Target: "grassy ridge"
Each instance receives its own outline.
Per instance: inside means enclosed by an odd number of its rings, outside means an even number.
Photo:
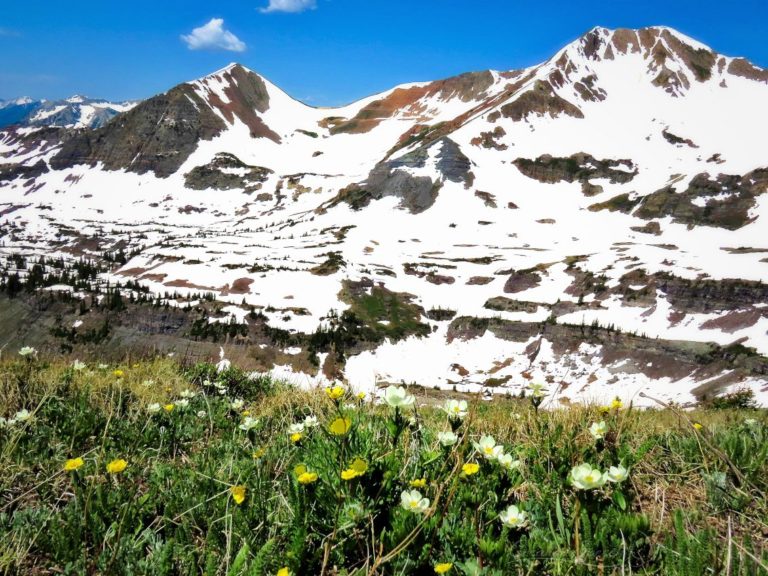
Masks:
[[[182,367],[166,360],[121,366],[71,366],[28,358],[0,364],[0,415],[13,421],[0,426],[0,573],[131,574],[359,574],[489,574],[598,574],[741,575],[768,574],[768,430],[765,411],[713,410],[682,413],[674,409],[655,411],[592,407],[537,412],[529,401],[504,400],[488,403],[470,397],[466,417],[449,419],[430,393],[396,409],[361,399],[348,390],[304,392],[231,368],[219,374],[210,364]],[[623,465],[629,477],[588,489],[571,479],[573,468],[586,462],[603,471]],[[443,446],[453,429],[457,443]],[[514,504],[518,515],[501,520]],[[500,447],[488,453],[489,437]]]

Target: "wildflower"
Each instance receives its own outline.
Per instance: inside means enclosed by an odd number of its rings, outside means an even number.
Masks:
[[[122,472],[126,469],[127,465],[127,461],[123,459],[116,459],[109,462],[106,466],[106,471],[110,474],[116,475]]]
[[[520,460],[516,460],[511,454],[502,454],[497,457],[497,461],[501,466],[503,468],[509,471],[519,468],[521,464]]]
[[[510,528],[517,529],[524,528],[528,522],[528,516],[526,512],[522,511],[515,505],[511,505],[499,515],[501,523]]]
[[[465,463],[462,467],[462,473],[466,476],[470,476],[476,474],[479,470],[480,466],[476,463]]]
[[[107,370],[109,366],[108,365],[108,364],[101,363],[96,367],[100,370]]]
[[[68,459],[62,468],[66,471],[75,471],[84,465],[84,461],[82,457],[76,457],[78,458]]]
[[[241,504],[245,501],[246,493],[246,487],[241,485],[233,486],[230,489],[231,494],[233,499],[237,505]]]
[[[156,413],[160,411],[162,406],[158,403],[152,403],[147,406],[147,411],[150,413]]]
[[[170,413],[171,412],[175,409],[175,404],[173,403],[169,403],[165,405],[164,404],[163,408],[166,412]]]
[[[758,426],[758,420],[753,418],[748,418],[744,420],[744,424],[750,427],[754,427]]]
[[[295,433],[290,435],[290,440],[295,444],[299,442],[300,442],[303,437],[303,433]]]
[[[252,455],[254,459],[259,459],[265,455],[267,451],[263,448],[258,448],[260,449],[255,450]]]
[[[25,422],[31,419],[32,415],[27,409],[22,409],[16,413],[13,419],[14,423]]]
[[[338,436],[344,435],[350,430],[351,426],[351,420],[348,418],[338,418],[330,424],[328,431],[332,434]]]
[[[358,474],[355,470],[351,469],[346,469],[341,472],[341,478],[344,480],[350,480],[355,478],[359,475]]]
[[[421,514],[428,510],[430,503],[429,499],[422,497],[421,493],[417,490],[412,490],[410,491],[403,491],[401,494],[401,506],[405,509],[412,512]]]
[[[623,408],[623,403],[619,397],[616,397],[611,403],[610,408],[617,411]]]
[[[252,429],[258,425],[258,419],[253,418],[247,415],[239,426],[239,429],[247,432]]]
[[[358,407],[358,405],[350,402],[351,403],[345,403],[342,407],[343,409],[348,411],[352,410],[356,410]]]
[[[466,400],[458,400],[450,399],[445,402],[443,409],[451,420],[463,420],[466,416],[468,412],[468,406]]]
[[[356,394],[356,398],[360,401],[364,401],[366,397],[366,393],[364,392],[360,392]]]
[[[694,422],[693,425],[692,425],[695,430],[699,431],[703,429],[703,425],[698,422]]]
[[[531,390],[531,397],[540,399],[544,397],[547,391],[545,386],[540,383],[532,383],[527,387]]]
[[[292,574],[290,571],[288,567],[281,567],[277,572],[276,576],[292,576]]]
[[[571,483],[576,489],[583,490],[588,490],[602,487],[606,482],[608,478],[608,473],[604,473],[587,463],[573,467],[570,473],[570,479]]]
[[[620,483],[627,479],[628,475],[628,470],[620,465],[615,467],[613,466],[610,467],[607,473],[607,480],[616,483]]]
[[[454,445],[458,441],[458,437],[455,433],[448,431],[450,432],[442,432],[438,433],[437,438],[439,443],[444,447],[448,447]]]
[[[250,410],[244,410],[241,412],[241,416],[246,417],[250,415]]]
[[[113,375],[118,378],[122,378],[124,375],[124,371],[120,369],[117,369],[113,371]]]
[[[289,426],[288,430],[288,434],[291,435],[296,434],[300,434],[304,432],[305,427],[304,423],[294,423]]]
[[[444,562],[446,563],[439,563],[434,566],[434,570],[436,574],[443,574],[448,572],[453,566],[453,564],[449,562]]]
[[[424,478],[418,478],[420,479],[411,480],[409,483],[410,487],[422,489],[426,487],[428,481]]]
[[[190,399],[195,397],[196,393],[188,389],[184,389],[180,394],[181,397],[185,399]]]
[[[362,476],[366,472],[368,468],[368,464],[362,459],[358,457],[353,460],[349,468],[341,472],[341,478],[345,480],[350,480],[357,477]]]
[[[177,407],[181,409],[188,407],[189,403],[189,399],[181,399],[176,402]]]
[[[231,367],[231,362],[225,358],[225,355],[223,347],[220,347],[220,360],[216,366],[217,372],[221,373],[227,370]]]
[[[602,440],[607,432],[607,427],[606,422],[602,421],[598,423],[593,422],[588,430],[595,440]]]
[[[151,379],[147,379],[142,382],[142,386],[145,388],[150,388],[154,386],[155,385],[155,381]]]
[[[85,369],[86,368],[86,364],[76,359],[73,363],[71,368],[75,371],[81,371]]]
[[[331,400],[336,401],[340,400],[345,394],[345,389],[341,386],[336,386],[330,387],[325,389],[326,394]]]
[[[305,428],[313,428],[318,426],[319,422],[316,416],[312,415],[308,415],[303,422],[304,429]]]
[[[603,415],[610,413],[611,409],[611,407],[609,406],[600,406],[598,409],[599,413]]]
[[[318,480],[318,475],[313,472],[305,472],[299,475],[298,475],[297,479],[299,483],[304,485],[313,483]]]
[[[199,410],[196,414],[198,418],[204,418],[207,416],[207,412],[204,410]]]
[[[21,348],[18,352],[20,356],[25,357],[33,357],[37,355],[37,350],[33,347],[26,346]]]
[[[474,443],[475,449],[483,455],[487,459],[494,460],[504,453],[503,450],[503,446],[496,444],[495,439],[491,436],[483,435],[477,443]]]
[[[233,410],[237,411],[241,410],[244,406],[244,401],[241,399],[234,399],[230,404],[230,408]]]
[[[406,389],[402,387],[389,386],[385,391],[384,398],[385,402],[391,407],[396,408],[406,407],[414,404],[416,398],[412,395],[407,393]]]

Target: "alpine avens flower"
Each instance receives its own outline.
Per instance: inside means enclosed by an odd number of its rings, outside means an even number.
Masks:
[[[525,527],[528,522],[528,516],[526,512],[522,511],[515,505],[511,505],[500,514],[500,519],[503,524],[509,528],[518,529]]]
[[[410,491],[403,491],[401,494],[401,506],[406,510],[419,514],[424,513],[428,510],[430,503],[429,499],[422,497],[422,494],[417,490],[412,490]]]
[[[475,449],[483,455],[487,459],[494,460],[504,453],[503,446],[497,445],[495,439],[491,436],[485,435],[480,438],[480,440],[474,444]]]
[[[303,438],[303,434],[299,432],[290,435],[290,439],[292,443],[296,444],[300,442]]]
[[[403,387],[389,386],[385,391],[384,396],[384,400],[390,407],[397,408],[402,408],[413,405],[415,401],[415,397],[407,392],[407,390]]]
[[[62,468],[66,471],[74,471],[78,469],[84,465],[84,461],[82,457],[76,457],[78,458],[68,459]]]
[[[358,477],[364,475],[368,468],[367,463],[363,459],[359,458],[355,458],[350,465],[348,469],[341,471],[341,478],[344,480],[350,480]]]
[[[698,422],[694,422],[692,426],[694,426],[692,427],[698,431],[699,431],[703,429],[703,425]]]
[[[620,465],[618,466],[611,466],[607,473],[607,480],[616,483],[620,483],[627,479],[628,475],[628,470]]]
[[[619,410],[623,407],[623,403],[620,398],[616,397],[611,403],[610,407],[615,410]]]
[[[343,397],[346,393],[345,389],[341,386],[336,386],[326,388],[325,391],[328,397],[332,400],[337,401]]]
[[[468,403],[464,400],[460,400],[450,399],[445,402],[443,409],[448,415],[449,419],[456,420],[462,420],[468,415]]]
[[[292,576],[292,574],[288,567],[282,567],[277,571],[276,576]]]
[[[305,472],[297,476],[297,480],[300,484],[304,485],[313,483],[317,481],[318,477],[317,473],[311,472]]]
[[[245,500],[246,496],[246,487],[241,485],[231,486],[230,491],[234,502],[238,505],[242,504]]]
[[[240,430],[246,431],[246,432],[252,429],[258,425],[258,419],[254,418],[250,416],[246,416],[243,420],[241,424],[238,426]]]
[[[581,490],[589,490],[602,487],[606,482],[608,478],[608,472],[605,473],[587,463],[573,467],[570,473],[570,480],[574,488]]]
[[[106,466],[106,471],[110,474],[114,475],[118,474],[122,472],[126,469],[127,465],[127,461],[123,459],[116,459],[109,462]]]
[[[420,479],[411,480],[409,483],[410,487],[415,488],[421,489],[425,488],[427,484],[427,480],[424,478],[418,478]]]
[[[475,474],[479,471],[480,466],[476,463],[465,463],[462,467],[462,472],[465,476],[469,476]]]
[[[443,563],[439,563],[434,566],[434,572],[437,574],[444,574],[448,572],[453,566],[453,564],[449,562],[445,562]]]
[[[595,440],[603,439],[608,429],[606,423],[602,421],[598,423],[592,423],[589,429],[590,434],[592,435]]]
[[[442,432],[438,433],[437,438],[439,443],[444,447],[448,447],[454,445],[458,440],[458,436],[454,433],[449,431],[447,432]]]
[[[336,418],[330,425],[328,430],[332,435],[339,436],[345,435],[350,430],[351,426],[351,420],[348,418]]]
[[[173,403],[169,403],[165,405],[164,404],[163,408],[166,412],[170,413],[171,412],[175,409],[175,404]]]
[[[124,375],[124,371],[120,369],[117,369],[113,371],[113,375],[118,378],[122,378]]]

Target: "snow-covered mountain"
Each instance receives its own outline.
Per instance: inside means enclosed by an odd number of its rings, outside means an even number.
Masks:
[[[640,389],[681,401],[736,385],[751,386],[765,402],[768,394],[768,255],[765,228],[768,217],[768,159],[761,144],[768,132],[768,72],[741,58],[727,57],[667,27],[634,30],[594,28],[540,65],[520,70],[475,72],[439,81],[406,84],[338,109],[312,108],[292,98],[264,78],[237,63],[142,102],[99,129],[0,132],[0,221],[8,231],[4,249],[33,246],[46,253],[97,254],[120,245],[137,251],[115,277],[134,278],[158,292],[208,290],[233,303],[226,311],[241,320],[251,305],[260,309],[272,327],[308,334],[335,321],[327,312],[350,310],[387,335],[386,341],[346,358],[345,377],[364,387],[382,380],[518,392],[528,379],[545,379],[560,398],[633,397]],[[417,311],[418,329],[399,331],[397,306]],[[305,350],[282,354],[280,371],[299,370]],[[705,353],[696,342],[718,343]]]
[[[6,128],[10,126],[33,127],[91,128],[98,128],[104,125],[115,116],[134,107],[138,102],[113,103],[104,100],[92,99],[78,95],[62,100],[55,101],[41,100],[36,100],[26,97],[5,101],[0,101],[0,128]]]

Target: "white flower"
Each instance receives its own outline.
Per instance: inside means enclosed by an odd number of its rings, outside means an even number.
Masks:
[[[511,454],[502,454],[497,457],[498,463],[505,469],[510,471],[519,468],[521,464],[520,460],[516,460]]]
[[[458,436],[454,433],[449,431],[447,432],[442,432],[438,433],[437,438],[440,444],[444,447],[448,447],[454,445],[458,440]]]
[[[483,435],[477,443],[474,443],[475,449],[483,455],[486,459],[495,460],[504,453],[503,446],[496,444],[495,439],[491,436]]]
[[[83,321],[81,320],[77,320],[73,322],[72,327],[75,329],[79,328],[81,325],[82,327]]]
[[[29,420],[33,415],[26,409],[22,409],[16,413],[13,419],[16,422],[25,422]]]
[[[186,399],[190,399],[196,397],[196,393],[188,389],[184,389],[180,394],[181,397]]]
[[[414,396],[408,393],[404,387],[389,386],[385,391],[384,396],[384,400],[390,407],[397,408],[406,407],[414,404],[415,400]]]
[[[21,348],[18,352],[20,356],[24,357],[35,356],[37,355],[37,351],[34,347],[26,346]]]
[[[109,365],[107,364],[101,363],[96,367],[100,370],[107,370],[109,367]]]
[[[214,386],[214,385],[209,379],[205,379],[202,384],[207,387]]]
[[[422,497],[422,494],[417,490],[412,490],[410,491],[403,491],[401,494],[401,505],[404,509],[412,512],[421,514],[427,511],[430,504],[430,500]]]
[[[162,406],[158,403],[152,403],[147,406],[147,408],[148,412],[152,413],[156,413],[160,411]]]
[[[587,463],[575,467],[571,470],[570,477],[571,484],[577,489],[586,490],[602,487],[606,482],[608,478],[608,473],[604,473]]]
[[[758,425],[758,421],[756,419],[752,418],[748,418],[744,420],[744,424],[750,427],[755,427]]]
[[[306,428],[313,428],[318,426],[319,422],[316,416],[312,415],[309,415],[305,417],[305,419],[302,425]]]
[[[151,379],[147,379],[142,382],[142,386],[145,388],[150,388],[154,386],[155,385],[155,381]]]
[[[592,423],[589,429],[590,434],[597,440],[603,439],[607,431],[607,424],[603,421],[597,423]]]
[[[230,404],[231,409],[234,410],[241,410],[244,406],[244,401],[241,399],[234,399]]]
[[[248,416],[243,419],[243,420],[239,427],[242,431],[248,431],[257,426],[258,420],[252,417]]]
[[[528,522],[528,516],[526,512],[522,511],[515,505],[510,505],[507,509],[502,512],[499,517],[502,523],[509,528],[519,529],[525,527]]]
[[[188,407],[189,403],[189,399],[183,399],[176,401],[175,404],[178,408],[182,409]]]
[[[86,364],[76,359],[73,363],[72,366],[73,370],[77,371],[81,371],[85,369],[86,368]]]
[[[543,398],[547,392],[546,388],[543,384],[537,383],[531,383],[528,387],[530,390],[533,398]]]
[[[620,465],[615,467],[613,466],[610,467],[607,473],[607,480],[616,483],[622,482],[627,479],[628,475],[628,470]]]
[[[297,434],[301,434],[303,433],[305,428],[305,424],[303,423],[294,423],[289,426],[288,429],[287,433],[290,435]]]
[[[218,373],[228,370],[231,366],[231,362],[223,356],[225,356],[223,347],[220,347],[220,361],[217,363],[216,368]]]
[[[343,409],[348,411],[357,409],[357,405],[353,403],[345,403],[342,407]]]
[[[445,402],[443,409],[448,415],[449,419],[456,420],[463,420],[467,416],[468,410],[468,403],[464,400],[458,400],[450,399]]]
[[[198,418],[204,418],[207,416],[207,412],[205,410],[201,410],[196,413]]]

